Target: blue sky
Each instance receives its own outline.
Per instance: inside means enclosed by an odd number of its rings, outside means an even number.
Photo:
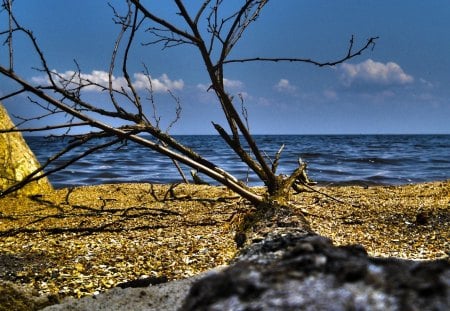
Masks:
[[[375,48],[342,65],[324,68],[302,63],[260,63],[230,64],[225,67],[226,84],[230,93],[243,96],[249,115],[250,130],[256,134],[277,134],[450,133],[450,0],[419,1],[355,0],[334,1],[316,0],[271,0],[262,13],[260,19],[249,28],[232,54],[232,58],[257,57],[299,57],[325,61],[337,59],[346,53],[350,37],[354,34],[356,47],[364,44],[369,37],[380,36]],[[75,58],[85,75],[100,82],[104,81],[114,41],[119,30],[112,20],[112,11],[105,1],[80,0],[76,1],[48,0],[32,1],[16,0],[14,4],[17,15],[22,24],[32,29],[48,58],[49,67],[64,75],[75,69]],[[157,45],[143,47],[136,44],[131,59],[130,70],[138,86],[142,81],[143,62],[150,69],[159,112],[166,125],[173,119],[175,102],[167,94],[168,88],[180,98],[183,109],[181,118],[172,130],[173,134],[215,134],[211,121],[224,123],[219,108],[212,94],[206,92],[208,81],[197,52],[193,47],[181,46],[163,50]],[[19,37],[14,40],[16,70],[30,81],[42,82],[42,75],[31,68],[38,65],[29,45]],[[32,111],[24,96],[3,101],[11,114],[23,114]],[[178,23],[179,19],[174,15],[169,1],[154,1],[155,10]],[[87,99],[105,106],[107,98],[94,89],[85,93]],[[0,77],[0,97],[16,87]],[[3,45],[0,49],[0,60],[3,66],[7,64],[7,48]],[[139,42],[151,41],[148,33],[140,33]],[[202,1],[187,1],[190,8],[195,8]],[[115,74],[117,86],[121,84],[121,72]],[[5,28],[6,16],[1,14],[1,27]],[[110,1],[120,9],[122,1]]]

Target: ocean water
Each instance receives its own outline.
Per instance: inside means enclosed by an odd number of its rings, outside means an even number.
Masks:
[[[286,144],[281,157],[278,173],[288,174],[296,168],[299,157],[308,164],[308,174],[315,181],[323,185],[340,185],[347,184],[370,185],[380,184],[393,185],[424,182],[450,179],[450,135],[278,135],[256,135],[255,139],[260,148],[267,156],[269,163],[282,144]],[[141,146],[129,142],[125,145],[111,147],[84,158],[66,168],[51,175],[50,180],[56,188],[79,185],[87,185],[107,183],[134,182],[170,183],[181,181],[181,177],[172,162],[167,158]],[[253,174],[248,175],[248,170],[228,148],[219,136],[200,135],[192,136],[175,136],[209,160],[241,180],[248,180],[251,185],[262,185]],[[26,140],[42,164],[68,141],[62,142],[58,139],[52,138],[29,136]],[[65,164],[69,157],[57,161],[57,165]],[[83,150],[75,150],[68,155],[74,156]],[[183,167],[185,174],[190,177],[189,168]],[[92,142],[88,147],[96,143]]]

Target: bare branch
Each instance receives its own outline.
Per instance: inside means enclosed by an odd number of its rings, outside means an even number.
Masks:
[[[285,187],[288,189],[292,187],[292,186],[299,178],[299,177],[303,175],[306,176],[305,169],[306,171],[306,163],[301,161],[300,157],[298,160],[298,168],[294,170],[294,171],[289,177],[284,180]]]
[[[244,104],[244,99],[242,94],[238,92],[238,96],[240,100],[241,106],[241,112],[242,116],[244,119],[247,130],[250,131],[248,112],[248,111]],[[246,179],[246,183],[248,184],[249,178],[250,168],[247,169]],[[248,152],[249,153],[251,152],[251,148]]]
[[[168,93],[176,103],[175,114],[175,118],[171,121],[170,122],[168,126],[167,125],[166,133],[168,133],[171,128],[178,122],[181,117],[182,108],[181,105],[180,100],[171,90],[167,90]]]
[[[366,50],[370,48],[374,48],[376,40],[380,37],[372,37],[368,39],[365,45],[356,51],[352,51],[353,43],[353,37],[351,38],[348,53],[343,57],[335,61],[323,62],[316,61],[308,58],[266,58],[260,57],[237,59],[231,59],[223,61],[223,64],[237,63],[254,62],[298,62],[309,63],[320,67],[329,66],[334,66],[342,63],[350,59],[360,55]]]
[[[128,73],[127,66],[129,55],[130,49],[135,36],[135,34],[139,27],[142,21],[139,23],[137,23],[138,13],[135,9],[134,16],[130,36],[126,47],[125,52],[122,70],[125,78],[127,81],[128,86],[133,94],[133,98],[132,102],[138,110],[138,114],[139,122],[148,121],[145,116],[143,112],[142,104],[136,90],[131,81],[130,77]]]
[[[202,15],[204,11],[207,7],[211,1],[212,0],[205,0],[202,5],[198,11],[195,18],[194,19],[193,23],[197,25],[198,25],[199,20]]]
[[[175,36],[171,31],[164,29],[163,29],[156,27],[151,27],[146,30],[151,34],[154,35],[157,39],[142,44],[145,46],[146,45],[150,45],[154,44],[163,43],[163,49],[175,47],[184,44],[194,44],[192,41],[181,38],[183,37]]]
[[[8,12],[9,22],[9,32],[7,40],[8,41],[9,55],[9,68],[12,72],[14,70],[13,51],[13,35],[12,37],[13,29],[13,24],[12,5],[12,0],[8,0],[6,1],[8,2],[4,1],[4,5],[6,8]]]
[[[263,170],[259,164],[254,160],[250,156],[243,148],[241,144],[238,140],[232,139],[226,132],[219,124],[213,123],[214,127],[219,134],[224,140],[234,151],[241,159],[245,163],[257,174],[260,179],[264,181],[266,176]]]
[[[131,4],[127,1],[128,7],[128,11],[125,17],[121,17],[113,8],[115,16],[119,19],[122,26],[118,36],[115,42],[111,58],[109,71],[108,75],[109,85],[109,94],[112,102],[117,112],[121,113],[123,110],[117,101],[114,95],[112,82],[113,82],[112,76],[113,76],[114,69],[116,58],[120,43],[125,33],[130,26],[130,21],[132,12],[131,9]],[[126,66],[127,52],[124,58],[124,64],[123,69],[126,81],[129,87],[132,86],[130,82],[129,77],[126,70]],[[132,37],[130,36],[130,42]]]
[[[257,1],[248,1],[245,3],[237,14],[225,40],[224,41],[221,56],[218,63],[221,64],[225,59],[239,40],[246,29],[250,24],[252,22],[256,20],[264,6],[267,4],[268,0],[261,0]]]
[[[245,122],[246,127],[250,132],[249,122],[248,111],[244,104],[244,99],[242,94],[240,93],[239,92],[238,96],[240,100],[241,106],[241,112]]]
[[[2,101],[11,97],[13,97],[22,93],[26,92],[26,90],[24,89],[20,89],[22,90],[19,90],[15,92],[8,94],[2,97],[0,97],[0,101]]]
[[[40,132],[58,129],[65,128],[69,128],[81,126],[86,126],[90,124],[87,122],[79,122],[77,123],[71,123],[55,125],[50,125],[42,127],[30,128],[17,128],[17,126],[13,128],[7,129],[0,129],[0,133],[21,132]]]
[[[139,0],[130,0],[136,7],[136,8],[144,14],[144,16],[148,18],[156,23],[160,25],[169,31],[173,32],[173,33],[178,35],[183,38],[185,38],[187,42],[191,42],[194,44],[198,42],[198,38],[186,32],[179,29],[172,24],[165,20],[153,14],[142,5]]]
[[[84,144],[88,141],[94,138],[99,137],[99,134],[88,134],[83,137],[77,141],[71,144],[66,147],[60,152],[49,159],[40,167],[31,173],[22,180],[1,192],[0,193],[0,197],[8,194],[18,190],[22,188],[29,183],[33,182],[48,176],[67,167],[72,164],[89,155],[102,149],[106,148],[115,144],[121,141],[123,139],[119,138],[114,140],[103,144],[97,145],[78,155],[67,161],[63,164],[53,169],[43,172],[50,164],[57,160],[70,151]]]
[[[272,172],[275,174],[277,170],[279,163],[279,159],[280,161],[281,154],[285,146],[283,143],[275,155],[274,162],[273,160],[272,167]]]

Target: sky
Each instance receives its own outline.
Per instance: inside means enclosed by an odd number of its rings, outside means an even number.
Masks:
[[[225,84],[229,93],[234,95],[237,108],[241,110],[240,94],[248,114],[249,129],[255,134],[423,134],[427,133],[450,134],[450,0],[342,0],[270,0],[258,20],[249,27],[231,53],[231,58],[264,57],[288,57],[309,58],[319,61],[334,61],[347,53],[350,38],[354,36],[354,49],[364,45],[369,37],[379,37],[374,48],[347,62],[333,67],[319,67],[304,63],[256,63],[229,64],[225,66]],[[41,0],[37,1],[15,0],[14,9],[20,22],[32,30],[48,60],[49,67],[67,77],[76,69],[74,59],[82,70],[84,77],[106,84],[110,58],[119,28],[113,21],[113,11],[104,0]],[[161,127],[168,126],[175,116],[176,101],[168,93],[168,89],[178,98],[182,108],[181,118],[171,129],[172,134],[216,134],[211,121],[225,125],[219,106],[212,93],[207,91],[209,85],[207,74],[195,47],[184,45],[162,50],[162,44],[140,45],[152,40],[150,33],[142,31],[138,35],[129,62],[130,71],[136,88],[144,93],[147,79],[143,74],[145,64],[151,75],[157,113],[161,118]],[[15,70],[30,82],[43,84],[45,80],[41,73],[34,69],[40,65],[28,42],[18,35],[14,40]],[[34,112],[24,95],[3,101],[11,115],[26,115]],[[154,1],[148,6],[177,25],[181,25],[170,1]],[[86,90],[85,99],[100,105],[108,105],[108,97],[96,89]],[[18,87],[0,76],[0,98]],[[0,46],[0,63],[7,67],[7,45]],[[120,87],[125,82],[119,69],[115,74],[114,85]],[[194,11],[202,1],[188,0],[188,9]],[[0,16],[0,27],[5,30],[7,17],[3,12]],[[119,10],[123,9],[123,1],[111,0],[111,4]],[[36,120],[37,124],[49,121]]]

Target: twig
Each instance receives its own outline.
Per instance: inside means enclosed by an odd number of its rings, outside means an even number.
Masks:
[[[306,182],[300,181],[300,182],[303,186],[316,193],[320,194],[337,202],[345,205],[349,205],[353,207],[359,208],[363,207],[360,205],[351,203],[341,200],[330,195],[324,192],[318,190],[307,184]]]

